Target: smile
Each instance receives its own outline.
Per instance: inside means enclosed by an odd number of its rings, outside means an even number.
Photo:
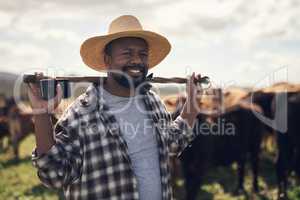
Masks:
[[[138,76],[142,75],[142,70],[140,69],[129,69],[127,70],[129,74],[129,75]]]

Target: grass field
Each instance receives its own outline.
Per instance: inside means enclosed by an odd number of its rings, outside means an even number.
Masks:
[[[12,151],[8,150],[5,152],[1,152],[0,157],[0,200],[58,200],[59,198],[56,192],[51,191],[42,185],[38,179],[35,168],[33,167],[31,162],[30,157],[31,152],[34,147],[34,136],[30,134],[22,143],[20,147],[20,160],[17,162],[12,159],[13,155]]]
[[[52,191],[44,187],[39,181],[36,175],[36,171],[31,164],[30,157],[31,152],[34,147],[34,137],[32,134],[22,142],[20,149],[20,161],[16,162],[12,160],[12,151],[8,150],[0,153],[0,200],[53,200],[64,199],[58,195],[56,191]],[[263,160],[261,166],[259,184],[261,190],[260,194],[256,195],[251,194],[251,173],[247,169],[246,185],[246,189],[248,193],[246,196],[233,196],[232,193],[236,186],[234,165],[231,169],[221,167],[208,172],[203,186],[201,187],[199,195],[199,200],[244,200],[248,199],[263,200],[272,200],[276,198],[276,181],[273,162],[274,157],[267,154],[263,156]],[[296,186],[295,179],[291,177],[290,182],[291,182],[288,194],[291,200],[296,200],[300,199],[300,187]],[[183,181],[179,179],[176,193],[178,197],[183,197]]]

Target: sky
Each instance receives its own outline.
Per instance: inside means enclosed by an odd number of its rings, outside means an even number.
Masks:
[[[145,30],[154,31],[167,37],[172,45],[171,53],[157,66],[152,71],[155,76],[170,77],[176,76],[185,77],[193,71],[200,74],[209,76],[215,85],[224,87],[237,85],[253,87],[260,85],[268,85],[278,81],[300,82],[300,0],[294,0],[198,0],[140,0],[136,1],[130,0],[107,1],[99,0],[0,0],[0,71],[11,72],[22,74],[37,71],[43,71],[49,74],[60,75],[68,74],[95,75],[99,73],[85,66],[81,59],[79,52],[80,46],[87,38],[107,34],[109,23],[118,16],[128,14],[135,15],[141,22]]]

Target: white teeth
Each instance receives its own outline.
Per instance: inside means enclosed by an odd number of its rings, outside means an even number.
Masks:
[[[139,73],[140,71],[141,70],[131,69],[128,71],[135,73]]]

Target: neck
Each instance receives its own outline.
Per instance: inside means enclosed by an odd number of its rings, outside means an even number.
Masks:
[[[133,96],[135,95],[135,91],[130,91],[130,89],[125,87],[121,85],[117,82],[111,77],[109,76],[106,81],[103,87],[104,87],[105,91],[106,90],[112,94],[116,96],[127,97]]]

